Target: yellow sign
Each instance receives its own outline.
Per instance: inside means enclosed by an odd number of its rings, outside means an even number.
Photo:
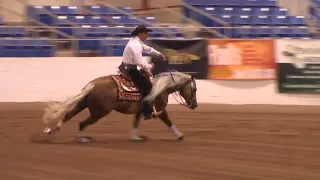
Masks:
[[[164,49],[164,55],[168,57],[169,64],[190,64],[195,60],[200,60],[200,57],[196,55],[188,53],[181,53],[175,50],[171,49]]]

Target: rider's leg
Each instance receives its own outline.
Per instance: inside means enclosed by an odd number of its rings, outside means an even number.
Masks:
[[[136,69],[131,69],[133,70],[129,70],[129,72],[128,72],[132,79],[132,80],[136,86],[140,89],[142,97],[142,98],[146,97],[149,93],[152,87],[152,85],[150,81],[144,76],[143,76],[141,72]],[[142,105],[145,118],[146,119],[150,119],[152,116],[153,109],[152,105],[147,102],[143,102],[143,104]]]

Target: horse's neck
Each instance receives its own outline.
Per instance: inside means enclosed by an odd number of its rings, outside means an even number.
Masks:
[[[173,87],[169,87],[169,88],[165,90],[166,93],[171,94],[179,90],[182,85],[183,84],[180,84],[176,82],[177,80],[177,79],[174,74],[173,75],[169,75],[171,76],[170,78],[175,85]],[[168,77],[167,74],[165,74],[163,75]],[[161,75],[160,76],[161,78]]]
[[[166,91],[168,94],[171,94],[179,90],[179,89],[181,85],[176,85],[176,86],[168,88]]]

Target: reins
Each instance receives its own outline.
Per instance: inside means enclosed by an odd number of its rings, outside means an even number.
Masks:
[[[186,100],[185,102],[181,96],[180,92],[177,90],[172,93],[172,94],[174,98],[176,101],[177,102],[181,105],[186,106],[184,107],[189,107],[189,106],[186,102]],[[175,85],[176,83],[172,74],[172,71],[168,70],[172,79],[174,83]],[[175,93],[177,93],[180,98],[181,102],[179,102],[175,96]],[[173,68],[171,67],[169,68],[177,72],[178,71]]]

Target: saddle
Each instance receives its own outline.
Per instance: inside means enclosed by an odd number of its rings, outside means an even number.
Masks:
[[[129,75],[124,71],[119,68],[118,74],[114,75],[111,75],[111,76],[116,83],[117,84],[118,94],[118,100],[127,101],[133,101],[137,102],[141,101],[141,93],[139,89],[135,85],[132,81]],[[151,81],[153,77],[152,74],[143,70],[139,70]]]

